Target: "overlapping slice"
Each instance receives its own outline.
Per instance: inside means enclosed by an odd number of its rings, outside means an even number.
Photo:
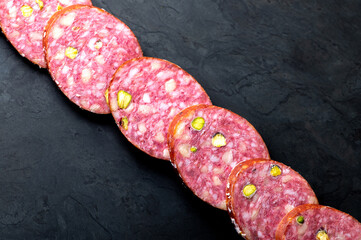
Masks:
[[[190,75],[182,69],[174,64],[164,60],[146,57],[130,60],[120,67],[114,76],[108,91],[110,108],[114,118],[119,128],[128,140],[141,150],[152,156],[160,159],[169,160],[169,155],[167,143],[167,132],[171,121],[176,114],[185,108],[197,104],[211,104],[210,99],[198,82]]]
[[[305,204],[317,204],[318,202],[314,192],[305,179],[298,173],[282,163],[266,159],[253,159],[242,163],[236,166],[232,171],[228,180],[227,193],[227,204],[228,210],[238,232],[244,237],[249,240],[257,239],[262,240],[274,239],[277,226],[283,217],[289,212],[297,206]]]
[[[361,240],[361,223],[359,222],[351,216],[345,213],[330,207],[320,205],[306,204],[307,205],[302,205],[295,208],[286,215],[279,224],[276,233],[276,240],[307,240],[311,239],[320,240],[331,240],[335,239],[350,240]]]
[[[113,75],[122,63],[130,59],[142,56],[142,51],[136,38],[130,29],[122,22],[110,14],[101,9],[94,7],[76,5],[64,9],[56,13],[50,20],[46,28],[44,42],[46,57],[48,64],[49,71],[59,87],[68,98],[83,109],[96,113],[103,114],[110,113],[105,96],[105,92]]]
[[[52,15],[57,11],[68,6],[77,4],[92,5],[91,0],[6,0],[0,0],[0,25],[4,33],[8,39],[21,55],[29,59],[29,60],[43,68],[47,67],[43,50],[43,35],[45,26]]]
[[[170,150],[171,161],[188,187],[200,198],[215,207],[226,210],[226,186],[228,177],[232,169],[239,163],[254,158],[269,158],[268,150],[260,135],[255,129],[247,120],[232,112],[223,108],[212,106],[198,105],[200,106],[193,106],[184,110],[175,117],[169,129],[168,141]]]

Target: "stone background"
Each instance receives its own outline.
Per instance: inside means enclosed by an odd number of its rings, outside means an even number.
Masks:
[[[126,23],[137,36],[146,56],[163,58],[178,64],[195,77],[208,93],[214,104],[231,110],[249,120],[263,136],[273,159],[287,164],[302,174],[314,189],[321,204],[328,205],[349,213],[360,221],[361,217],[361,7],[361,1],[338,0],[137,0],[93,0],[93,4],[110,12]],[[242,239],[236,233],[226,212],[212,208],[194,196],[182,183],[169,163],[149,157],[128,143],[118,130],[111,116],[99,116],[81,110],[62,95],[46,70],[42,70],[20,56],[1,33],[0,38],[0,239],[173,239]]]

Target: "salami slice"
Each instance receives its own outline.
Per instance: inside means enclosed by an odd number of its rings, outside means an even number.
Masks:
[[[200,198],[211,205],[220,209],[226,210],[226,189],[227,179],[232,169],[239,163],[252,158],[269,158],[268,150],[260,135],[255,129],[247,120],[232,112],[223,108],[212,106],[199,105],[188,108],[177,115],[174,119],[169,129],[168,141],[170,150],[171,161],[178,171],[181,177],[188,187]]]
[[[311,239],[322,240],[361,240],[361,223],[349,215],[345,213],[330,207],[320,205],[306,204],[307,205],[302,205],[295,208],[286,215],[279,224],[276,233],[276,240],[307,240]]]
[[[52,15],[57,11],[68,6],[77,4],[92,5],[91,0],[6,0],[8,1],[2,0],[0,3],[0,25],[4,33],[8,39],[21,55],[29,59],[29,60],[43,68],[46,68],[46,63],[43,48],[43,35],[45,26]]]
[[[82,108],[89,111],[100,114],[105,114],[110,113],[105,96],[105,92],[113,75],[122,63],[130,59],[142,56],[142,51],[136,38],[130,29],[122,22],[110,14],[99,8],[87,6],[74,5],[57,12],[49,21],[45,31],[44,43],[46,58],[50,74],[63,92],[70,100]]]
[[[109,88],[109,101],[111,110],[114,118],[119,128],[128,140],[137,147],[153,157],[166,160],[169,160],[169,154],[167,142],[167,132],[171,121],[176,114],[185,108],[195,104],[211,104],[209,97],[201,86],[192,76],[176,65],[167,61],[159,59],[146,57],[130,60],[121,66],[114,76]]]
[[[281,163],[272,160],[260,159],[253,159],[242,163],[236,166],[232,171],[228,180],[227,191],[227,205],[230,216],[236,227],[236,230],[245,238],[249,240],[262,239],[274,239],[277,226],[283,217],[296,206],[304,204],[317,204],[318,201],[312,189],[303,177],[289,167]]]

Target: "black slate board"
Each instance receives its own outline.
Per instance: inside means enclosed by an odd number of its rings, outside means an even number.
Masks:
[[[317,0],[290,1],[262,0],[151,0],[94,0],[93,4],[110,12],[128,24],[138,38],[146,56],[163,58],[178,64],[194,76],[209,94],[214,104],[231,110],[248,119],[262,135],[273,159],[285,163],[301,173],[310,183],[322,204],[341,209],[361,221],[361,32],[361,1]],[[0,36],[0,239],[239,239],[226,213],[211,207],[199,200],[183,185],[169,163],[149,157],[128,143],[118,130],[111,116],[100,116],[83,111],[66,99],[52,81],[46,70],[41,70],[18,54],[4,36]]]

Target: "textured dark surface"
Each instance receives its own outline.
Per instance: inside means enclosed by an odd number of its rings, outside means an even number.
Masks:
[[[273,159],[285,163],[301,173],[310,183],[322,203],[347,212],[361,221],[361,1],[317,0],[292,1],[288,0],[178,0],[93,0],[94,5],[109,11],[129,25],[138,38],[146,56],[160,57],[176,63],[193,75],[206,90],[215,105],[227,108],[248,119],[262,135]],[[0,36],[0,239],[239,239],[226,213],[208,206],[186,189],[169,163],[149,157],[128,143],[118,130],[111,116],[99,116],[82,111],[63,96],[47,73],[20,56],[6,40],[4,36]]]

